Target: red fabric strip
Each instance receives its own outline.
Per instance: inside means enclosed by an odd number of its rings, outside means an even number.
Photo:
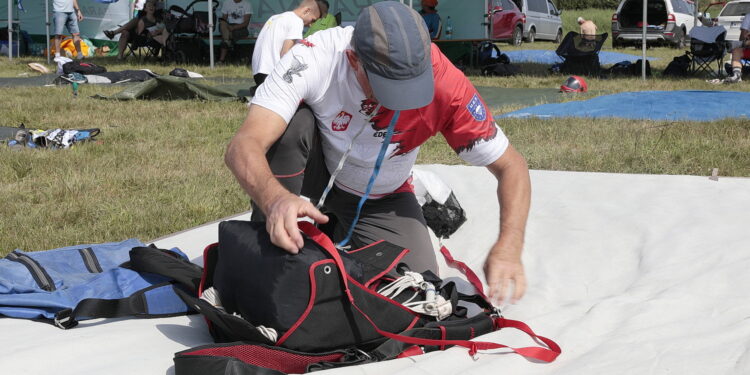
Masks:
[[[396,358],[403,358],[415,356],[424,354],[424,351],[418,346],[414,345],[409,347],[399,354]]]
[[[348,299],[353,303],[353,297],[349,288],[346,271],[343,262],[342,258],[330,239],[316,227],[312,223],[304,221],[299,221],[298,225],[301,231],[304,233],[324,249],[334,260],[337,266],[344,285],[344,291]]]
[[[458,260],[454,259],[449,250],[443,245],[440,250],[445,259],[447,264],[452,267],[457,268],[466,276],[468,280],[474,287],[476,291],[480,296],[486,300],[488,300],[484,292],[482,283],[478,277],[471,268],[464,263]]]
[[[274,177],[279,178],[289,178],[293,177],[298,176],[305,172],[305,169],[303,169],[298,172],[292,174],[286,175],[274,175]]]

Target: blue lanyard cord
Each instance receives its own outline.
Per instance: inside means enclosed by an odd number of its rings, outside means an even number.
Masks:
[[[371,176],[364,194],[361,198],[358,204],[356,213],[347,233],[347,236],[337,246],[339,249],[347,245],[353,233],[353,231],[358,221],[363,206],[367,199],[376,179],[388,148],[395,128],[395,125],[400,115],[400,111],[395,111],[392,120],[390,122],[377,159]]]

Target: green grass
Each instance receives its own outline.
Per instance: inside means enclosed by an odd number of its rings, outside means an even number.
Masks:
[[[0,144],[0,256],[14,249],[40,250],[76,244],[112,241],[135,237],[146,241],[248,209],[249,202],[223,163],[222,156],[227,143],[244,119],[248,108],[242,102],[212,103],[196,101],[141,101],[119,102],[90,99],[93,94],[110,95],[122,90],[124,86],[82,85],[79,97],[74,100],[69,87],[16,87],[0,89],[0,126],[14,126],[22,122],[33,129],[98,127],[103,130],[97,142],[79,145],[69,150],[31,150],[13,151]],[[709,175],[711,168],[719,168],[721,176],[750,176],[750,120],[726,120],[704,123],[577,119],[504,119],[499,124],[534,169],[602,172]],[[645,82],[637,78],[588,79],[591,90],[597,93],[650,90],[718,89],[701,78],[676,80],[661,78],[660,72],[672,58],[683,51],[666,48],[652,48],[648,55],[661,58],[652,64],[655,76]],[[548,73],[546,65],[523,64],[524,75],[506,78],[469,76],[474,85],[517,88],[558,88],[564,77]],[[462,163],[439,136],[423,145],[418,163]],[[230,65],[211,70],[203,66],[182,66],[213,78],[251,77],[248,66]],[[14,59],[0,58],[0,78],[36,75],[25,66],[35,58]],[[92,60],[112,71],[146,67],[165,75],[175,67],[156,64],[117,63],[112,57]],[[522,108],[518,105],[499,105],[491,109],[495,115]],[[554,49],[553,43],[522,44],[521,49]],[[750,85],[744,84],[718,88],[750,92]],[[567,96],[565,100],[579,100],[595,94]],[[618,51],[634,54],[640,52],[632,48]],[[502,43],[501,50],[515,49]],[[563,16],[573,18],[585,11]]]

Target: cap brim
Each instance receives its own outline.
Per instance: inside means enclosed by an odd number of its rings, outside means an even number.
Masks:
[[[432,67],[431,65],[423,73],[414,78],[403,80],[396,80],[383,77],[369,71],[367,72],[369,82],[371,86],[376,100],[384,107],[393,110],[406,110],[424,107],[432,102],[434,94],[434,81]]]

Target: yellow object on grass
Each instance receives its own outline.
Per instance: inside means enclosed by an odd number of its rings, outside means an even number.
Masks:
[[[68,36],[64,36],[60,44],[61,55],[72,57],[76,57],[77,53],[72,37]],[[82,39],[80,44],[81,52],[83,55],[88,57],[93,55],[90,52],[91,47]],[[50,39],[50,47],[52,54],[56,54],[54,38]]]

